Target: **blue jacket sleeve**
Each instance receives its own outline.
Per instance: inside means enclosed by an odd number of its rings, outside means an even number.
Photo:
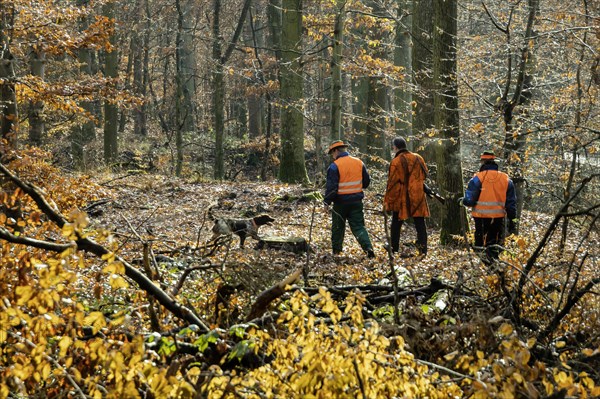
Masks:
[[[512,180],[509,180],[506,197],[505,207],[509,221],[517,217],[517,204],[516,191]]]
[[[474,176],[469,182],[463,200],[463,204],[466,206],[475,206],[479,198],[481,191],[481,183],[478,177]]]
[[[328,204],[332,203],[337,195],[338,188],[339,182],[339,171],[336,164],[332,163],[329,167],[327,171],[326,189],[324,198],[324,202]]]
[[[365,165],[363,163],[362,174],[362,187],[365,189],[369,187],[371,179],[370,180],[370,176],[367,170]]]

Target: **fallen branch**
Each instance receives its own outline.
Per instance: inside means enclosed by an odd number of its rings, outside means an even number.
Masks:
[[[126,276],[138,284],[139,287],[153,297],[163,306],[175,316],[192,324],[197,324],[202,331],[209,332],[208,326],[190,310],[171,298],[167,293],[157,286],[145,275],[119,256],[115,254],[115,259],[123,264]],[[28,195],[33,199],[41,211],[53,222],[61,229],[68,221],[60,212],[48,203],[40,189],[31,184],[24,182],[2,164],[0,164],[0,171],[11,180]],[[1,232],[2,238],[9,242],[27,245],[56,252],[61,252],[73,244],[54,244],[28,238],[16,237],[5,230]],[[77,238],[74,242],[78,249],[95,255],[100,258],[112,252],[89,238],[83,238],[77,233]]]
[[[255,319],[263,315],[266,311],[269,304],[286,292],[285,287],[294,283],[301,275],[304,267],[300,267],[283,280],[259,294],[250,311],[245,321],[247,321]]]

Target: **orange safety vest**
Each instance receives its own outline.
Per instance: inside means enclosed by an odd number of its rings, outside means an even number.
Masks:
[[[479,171],[476,175],[481,183],[481,190],[478,201],[473,208],[472,216],[482,218],[495,218],[504,217],[506,213],[505,207],[507,190],[509,182],[509,178],[507,174],[496,170]]]
[[[348,155],[339,158],[334,161],[338,168],[339,174],[340,175],[337,194],[340,195],[359,193],[363,191],[362,186],[362,178],[363,162],[359,159]]]

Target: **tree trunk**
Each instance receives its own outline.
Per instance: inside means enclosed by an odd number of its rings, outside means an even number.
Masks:
[[[303,97],[303,69],[300,61],[302,48],[302,0],[282,0],[282,33],[281,37],[282,61],[280,65],[280,90],[283,107],[281,119],[281,161],[279,175],[280,180],[287,183],[305,183],[309,181],[305,164],[304,153],[304,132],[303,107],[302,103]]]
[[[13,30],[10,24],[14,17],[15,9],[4,2],[0,2],[0,80],[4,83],[0,85],[0,131],[1,135],[0,148],[0,164],[6,162],[5,156],[8,151],[17,147],[17,132],[18,114],[17,101],[15,87],[15,73],[14,66],[15,60],[10,50],[11,38],[7,34]],[[0,202],[0,213],[6,216],[6,226],[12,229],[16,232],[23,232],[23,227],[19,226],[18,222],[23,220],[21,201],[17,195],[15,195],[16,199],[12,207]],[[9,195],[16,191],[16,185],[3,174],[0,178],[0,191]]]
[[[588,45],[588,36],[587,32],[584,32],[582,40],[580,56],[576,71],[577,98],[574,118],[574,126],[579,127],[581,123],[583,110],[582,106],[583,94],[584,92],[582,78],[582,67]],[[566,186],[564,190],[564,203],[568,202],[569,198],[570,198],[577,166],[578,149],[578,145],[573,145],[571,156],[571,166],[569,170],[569,175]],[[569,217],[564,217],[561,232],[561,239],[559,245],[559,251],[563,252],[567,239],[569,221]],[[586,1],[584,2],[586,26],[589,26],[589,12]],[[577,134],[576,130],[573,135]]]
[[[395,40],[394,61],[394,65],[403,68],[403,73],[404,77],[403,81],[395,82],[397,86],[394,93],[394,109],[396,117],[395,124],[395,131],[397,136],[402,136],[407,138],[412,136],[412,93],[407,87],[412,81],[412,40],[410,35],[410,31],[412,24],[412,15],[411,6],[412,0],[397,0],[398,9]]]
[[[251,0],[245,0],[235,31],[226,50],[223,53],[221,48],[220,25],[221,0],[214,0],[213,4],[212,51],[212,58],[215,65],[212,73],[213,83],[213,92],[212,101],[214,121],[215,143],[215,155],[214,178],[217,180],[222,180],[224,176],[224,112],[225,84],[223,72],[225,63],[228,61],[242,32],[247,13],[250,7]]]
[[[110,166],[116,161],[118,152],[118,109],[116,104],[106,101],[104,105],[104,161],[106,165]],[[104,73],[106,77],[116,79],[118,76],[118,52],[116,46],[116,37],[114,33],[109,39],[112,46],[112,51],[105,53],[105,64]],[[105,5],[105,16],[111,19],[114,19],[114,10],[115,4],[110,2]]]
[[[281,0],[269,0],[269,4],[267,10],[268,24],[270,36],[270,46],[273,50],[278,66],[281,62],[281,41],[282,23]],[[270,158],[271,144],[272,136],[279,133],[277,122],[280,121],[280,108],[274,106],[272,100],[272,95],[268,92],[266,97],[267,107],[266,135],[265,148],[265,156]],[[265,162],[261,170],[261,178],[264,182],[267,176],[267,169],[268,163]],[[279,69],[277,69],[277,78],[279,81]]]
[[[369,88],[369,78],[362,76],[352,78],[352,96],[353,100],[352,111],[353,115],[352,124],[352,130],[355,141],[358,147],[362,153],[368,153],[366,136],[367,126],[367,107]]]
[[[432,53],[433,19],[431,13],[433,9],[433,0],[413,0],[412,36],[414,41],[413,44],[412,59],[413,79],[417,87],[413,99],[415,103],[412,127],[414,135],[416,139],[413,145],[413,150],[419,150],[421,140],[426,134],[428,129],[433,128],[434,120],[434,107],[432,73]]]
[[[375,76],[371,76],[368,80],[367,111],[366,141],[367,153],[371,155],[378,156],[384,158],[390,158],[390,151],[386,151],[389,147],[385,134],[386,123],[385,122],[385,114],[387,102],[387,89],[383,82],[381,77]]]
[[[193,41],[194,33],[194,23],[192,10],[193,0],[179,0],[178,14],[181,21],[180,39],[178,43],[178,49],[180,56],[180,68],[179,72],[181,79],[182,96],[181,100],[182,110],[182,114],[181,127],[184,132],[190,132],[195,131],[195,120],[194,122],[195,110],[196,82],[196,60]]]
[[[264,127],[265,109],[263,99],[261,95],[252,92],[246,96],[247,118],[247,125],[248,137],[254,139],[263,136]],[[244,30],[244,39],[245,45],[249,48],[253,48],[260,68],[257,72],[259,76],[258,81],[254,81],[251,89],[264,84],[264,80],[262,68],[262,64],[257,54],[258,48],[265,48],[261,27],[255,27],[251,15]]]
[[[521,160],[525,158],[524,150],[526,139],[526,134],[515,134],[514,126],[515,122],[514,111],[517,106],[528,103],[531,98],[530,86],[535,67],[534,50],[537,36],[534,30],[535,19],[539,11],[539,0],[528,0],[528,18],[524,38],[520,45],[521,53],[518,63],[517,76],[512,96],[509,100],[510,85],[512,85],[510,69],[507,73],[506,85],[498,107],[503,116],[505,127],[504,156],[507,161],[507,170],[513,181],[517,197],[517,218],[520,218],[524,202],[525,184],[522,167]],[[512,53],[507,56],[512,57]]]
[[[124,90],[129,92],[133,92],[132,87],[131,78],[133,70],[133,62],[137,49],[135,44],[134,46],[134,38],[132,37],[129,41],[129,45],[127,59],[127,65],[124,73],[124,77],[123,86]],[[129,117],[127,109],[121,109],[119,117],[118,133],[121,134],[124,132],[127,125],[128,117]],[[135,30],[139,30],[136,26]],[[122,47],[126,47],[125,46],[121,44]]]
[[[79,170],[85,170],[87,164],[86,153],[85,149],[88,144],[95,140],[95,123],[91,120],[87,120],[78,125],[74,126],[71,132],[71,150],[75,168]],[[92,75],[92,67],[93,59],[92,50],[84,48],[77,51],[78,62],[80,63],[80,73],[84,75]],[[80,105],[88,115],[95,115],[95,109],[93,101],[83,101]],[[83,17],[80,23],[80,30],[83,31],[88,28],[89,24],[87,17]],[[87,6],[90,0],[77,0],[78,6]]]
[[[143,8],[146,15],[146,22],[143,26],[139,25],[143,33],[143,37],[140,31],[133,32],[133,36],[132,40],[133,46],[133,89],[137,96],[143,100],[142,104],[133,110],[134,132],[136,136],[146,137],[148,135],[147,124],[147,104],[145,100],[147,89],[147,74],[149,58],[149,37],[151,29],[150,25],[151,17],[149,13],[149,8],[146,0],[138,0],[138,15],[142,15]]]
[[[180,0],[176,0],[177,18],[177,29],[176,40],[175,59],[176,57],[175,66],[176,70],[175,75],[176,88],[175,109],[175,134],[176,148],[175,175],[180,177],[183,167],[183,131],[187,112],[184,95],[184,81],[185,77],[182,70],[183,48],[182,40],[183,42],[184,17]]]
[[[212,29],[213,33],[212,57],[215,64],[212,74],[213,92],[212,96],[215,140],[215,151],[214,178],[217,180],[222,180],[224,176],[224,111],[223,107],[224,97],[224,85],[223,70],[220,39],[220,18],[221,0],[214,0],[213,5],[213,25]]]
[[[29,132],[29,141],[32,145],[39,146],[41,145],[45,137],[45,126],[43,114],[44,110],[44,103],[41,101],[38,101],[29,103],[29,123],[30,127]],[[45,53],[43,50],[32,48],[30,56],[30,66],[32,75],[44,80],[45,76],[45,63],[46,65]]]
[[[4,40],[4,34],[2,31],[3,41],[4,46],[0,51],[0,77],[5,83],[0,86],[0,130],[2,139],[6,140],[10,148],[15,148],[17,144],[16,128],[18,121],[18,115],[16,94],[14,82],[15,75],[14,68],[14,59],[7,44]]]
[[[441,228],[440,239],[442,244],[449,244],[452,240],[452,236],[460,236],[464,225],[460,218],[466,218],[464,208],[459,206],[456,200],[463,193],[463,183],[460,153],[460,139],[458,97],[456,47],[457,27],[457,0],[434,0],[434,31],[433,58],[434,80],[436,89],[434,97],[435,111],[435,125],[441,139],[436,146],[437,154],[437,179],[442,196],[449,199],[441,210]]]
[[[389,109],[388,92],[388,88],[385,82],[385,77],[379,72],[374,72],[377,74],[369,76],[369,84],[367,102],[367,132],[366,136],[367,144],[367,153],[371,155],[378,156],[390,161],[389,141],[385,134],[387,125],[386,120],[386,114]],[[385,62],[389,58],[383,46],[377,46],[373,56],[374,59],[379,59]],[[384,14],[385,12],[380,3],[375,1],[371,1],[367,3],[372,6],[374,14]],[[372,39],[384,42],[387,38],[383,32],[375,31]]]
[[[331,97],[331,107],[330,140],[337,140],[342,138],[342,103],[341,99],[342,85],[342,54],[344,43],[344,36],[345,6],[348,0],[337,0],[337,13],[334,26],[333,45],[332,70]]]

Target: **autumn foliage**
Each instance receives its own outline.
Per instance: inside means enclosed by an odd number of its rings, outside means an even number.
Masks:
[[[415,280],[400,284],[408,290],[448,260],[465,265],[471,280],[462,284],[453,280],[451,270],[443,278],[455,289],[443,295],[454,305],[439,306],[442,295],[419,294],[419,289],[401,301],[401,324],[392,323],[390,305],[375,305],[381,295],[371,286],[360,287],[366,276],[359,256],[350,255],[338,266],[317,253],[312,267],[317,276],[325,270],[337,283],[358,284],[355,289],[297,286],[274,303],[266,316],[248,322],[242,317],[253,297],[242,290],[217,311],[230,314],[206,331],[196,325],[188,325],[158,308],[148,295],[125,278],[123,265],[110,254],[133,255],[140,247],[95,225],[80,210],[101,198],[126,198],[88,178],[71,179],[39,160],[42,154],[34,150],[9,164],[23,180],[34,182],[58,211],[70,220],[59,230],[21,189],[2,196],[5,207],[20,201],[24,217],[15,223],[3,217],[0,232],[4,238],[0,263],[0,326],[0,397],[27,396],[62,397],[66,391],[73,397],[158,397],[164,398],[223,397],[476,397],[543,397],[554,394],[591,398],[600,394],[594,370],[580,365],[596,361],[599,351],[593,329],[597,324],[598,308],[594,297],[585,296],[546,341],[536,341],[537,332],[502,316],[503,292],[516,283],[536,241],[527,234],[515,240],[503,260],[506,269],[491,271],[468,265],[467,254],[456,249],[435,249],[431,259],[421,264],[401,263],[412,269]],[[287,272],[275,265],[295,262],[289,253],[257,252],[251,255],[234,249],[225,276],[206,271],[197,277],[208,284],[204,292],[196,292],[196,283],[188,281],[174,299],[192,304],[206,320],[213,319],[210,303],[216,299],[214,288],[226,279],[240,278],[261,286]],[[547,263],[524,292],[522,316],[541,327],[548,324],[547,307],[560,300],[556,292],[538,291],[552,278],[564,285],[554,266]],[[88,236],[112,251],[101,259],[67,244]],[[68,245],[65,250],[55,252],[19,242],[18,237]],[[172,264],[160,263],[161,286],[179,275]],[[210,255],[201,248],[195,254],[206,262],[217,261],[229,250],[223,247]],[[319,218],[324,225],[312,243],[318,248],[327,246],[327,218]],[[258,279],[237,266],[245,263],[270,271]],[[382,276],[389,266],[383,256],[369,264]],[[311,217],[312,204],[299,202],[292,206],[305,210],[298,220]],[[151,327],[150,307],[161,316],[158,330]],[[139,187],[139,193],[160,190],[155,181]],[[180,224],[180,232],[195,237],[184,225]],[[181,184],[181,191],[202,186]],[[579,277],[589,282],[586,272]]]
[[[4,138],[0,144],[0,398],[565,398],[600,398],[599,162],[600,18],[594,1],[460,1],[457,52],[457,80],[460,140],[443,138],[432,124],[410,132],[406,138],[425,158],[435,185],[445,166],[431,152],[444,141],[464,146],[454,159],[465,167],[464,182],[472,176],[480,149],[491,147],[504,153],[502,166],[521,187],[520,234],[507,237],[497,263],[483,263],[465,218],[460,234],[440,243],[436,217],[430,218],[428,257],[414,258],[413,228],[407,222],[402,231],[402,257],[389,254],[381,200],[387,177],[386,145],[423,110],[423,99],[439,96],[393,59],[398,47],[393,35],[408,34],[413,43],[426,46],[436,34],[412,28],[406,4],[419,1],[304,1],[302,28],[304,47],[291,57],[300,67],[303,97],[288,103],[281,95],[276,22],[267,17],[278,1],[252,1],[247,28],[236,14],[247,1],[223,0],[219,27],[211,8],[218,1],[126,1],[0,0],[0,113]],[[329,138],[330,89],[335,22],[344,8],[341,72],[342,124],[353,154],[367,161],[373,181],[365,197],[366,226],[375,244],[376,259],[367,259],[348,233],[341,256],[331,256],[330,216],[319,201],[326,159],[322,146]],[[302,238],[310,250],[302,253],[270,248],[239,248],[236,236],[212,238],[209,206],[221,217],[246,218],[267,211],[276,221],[260,229],[261,236]],[[271,181],[282,164],[281,111],[302,111],[304,148],[294,148],[307,163],[310,182],[302,186]],[[105,105],[114,112],[111,122],[122,150],[117,159],[99,157]],[[224,111],[220,147],[211,109],[219,97]],[[226,182],[209,180],[220,155]],[[402,109],[394,109],[391,93],[412,95]],[[105,77],[107,55],[117,55],[116,73]],[[462,192],[443,192],[456,208]],[[231,49],[230,57],[214,56],[216,45]],[[37,124],[40,137],[25,139],[27,129]],[[223,80],[218,94],[212,84],[217,76]],[[111,4],[115,18],[102,15]],[[228,43],[236,30],[241,43]]]

